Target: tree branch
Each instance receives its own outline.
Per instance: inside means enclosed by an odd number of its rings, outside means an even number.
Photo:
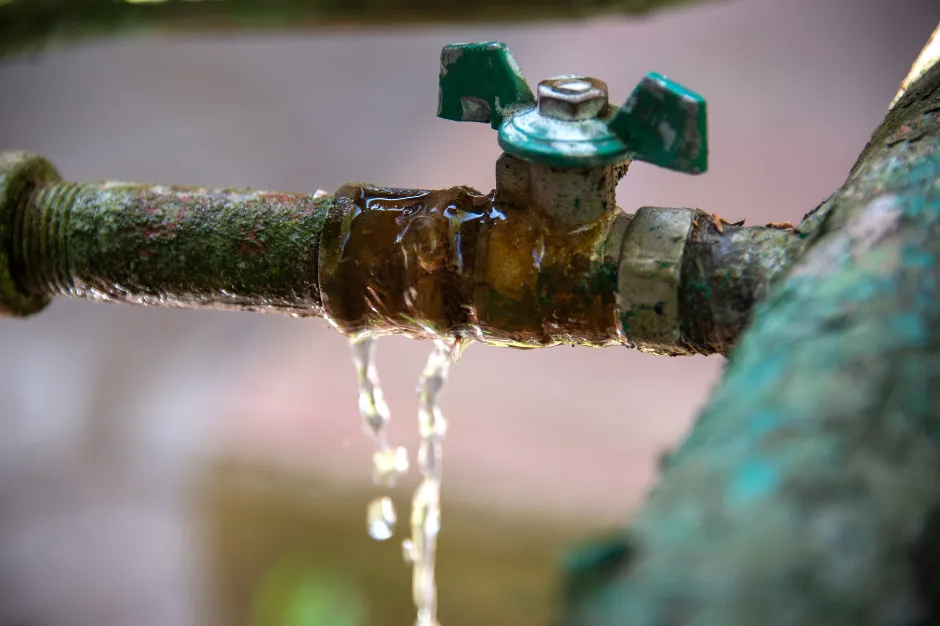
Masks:
[[[37,48],[52,39],[67,40],[149,29],[206,31],[220,29],[293,30],[331,26],[380,26],[483,22],[526,22],[594,17],[607,14],[639,14],[703,0],[587,0],[575,3],[564,0],[535,0],[528,2],[506,2],[502,0],[476,0],[472,2],[442,2],[435,0],[219,0],[196,2],[177,0],[8,0],[0,3],[0,56]]]

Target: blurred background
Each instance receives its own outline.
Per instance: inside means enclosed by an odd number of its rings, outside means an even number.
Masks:
[[[471,186],[489,191],[498,150],[495,133],[483,125],[449,123],[435,118],[439,48],[452,41],[506,41],[531,82],[562,73],[594,74],[609,83],[613,101],[622,101],[645,71],[660,71],[702,93],[709,101],[712,162],[707,176],[688,177],[636,164],[619,187],[619,205],[630,212],[645,204],[697,207],[734,221],[796,221],[839,186],[939,17],[935,0],[736,0],[680,9],[644,18],[608,18],[561,25],[350,30],[333,33],[112,38],[46,51],[0,63],[0,149],[39,151],[72,180],[112,179],[309,192],[355,180],[405,187]],[[59,299],[34,319],[0,321],[0,626],[400,626],[413,623],[409,570],[401,560],[399,538],[379,544],[365,534],[365,504],[379,493],[370,483],[371,446],[361,429],[347,341],[322,322],[243,313],[139,308]],[[451,424],[445,448],[444,515],[439,554],[440,613],[444,626],[545,624],[557,613],[557,564],[566,546],[627,523],[654,478],[658,456],[678,441],[722,371],[722,357],[665,359],[614,349],[558,348],[525,352],[475,346],[454,369],[442,403]],[[378,364],[393,415],[390,437],[414,450],[417,443],[415,385],[430,346],[396,337],[379,343]],[[414,476],[394,496],[405,520]]]

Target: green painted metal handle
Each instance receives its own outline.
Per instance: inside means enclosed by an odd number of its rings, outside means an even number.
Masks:
[[[577,119],[560,119],[544,114],[516,61],[505,44],[498,42],[452,44],[444,47],[441,55],[438,116],[447,120],[484,122],[499,130],[499,144],[508,153],[531,162],[557,167],[594,167],[638,160],[685,173],[698,174],[707,170],[708,154],[706,102],[702,96],[660,74],[650,72],[637,86],[622,107],[600,106],[596,115]]]
[[[658,73],[649,73],[637,86],[631,95],[609,123],[610,130],[621,139],[629,152],[635,154],[635,158],[666,168],[693,174],[703,173],[707,170],[708,158],[707,123],[706,102],[702,96]]]
[[[441,67],[439,81],[439,98],[438,115],[441,119],[490,123],[495,130],[517,109],[535,105],[535,98],[514,58],[504,43],[494,42],[452,44],[444,47],[441,54]]]

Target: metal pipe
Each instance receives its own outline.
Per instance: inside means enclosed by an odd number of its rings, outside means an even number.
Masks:
[[[113,182],[63,183],[53,167],[39,156],[9,152],[0,156],[0,311],[12,316],[34,314],[56,295],[150,305],[239,309],[307,316],[325,316],[343,333],[401,333],[416,337],[455,336],[496,345],[531,348],[562,344],[623,345],[664,355],[727,353],[753,306],[798,248],[799,236],[791,231],[727,226],[719,233],[712,217],[696,210],[644,207],[632,217],[615,207],[613,193],[600,184],[597,198],[582,195],[583,203],[597,203],[597,214],[578,228],[558,221],[565,208],[528,195],[519,160],[506,156],[500,160],[497,191],[486,195],[464,187],[432,191],[347,185],[334,195],[195,188]],[[613,189],[622,167],[608,171],[569,169],[558,181],[558,198],[566,198],[565,189],[584,187],[583,181],[607,180]]]
[[[681,269],[682,281],[680,310],[682,318],[683,340],[695,354],[728,354],[750,319],[752,310],[768,293],[773,283],[800,253],[809,229],[805,222],[799,229],[788,229],[724,225],[712,216],[694,220],[686,245]]]
[[[14,153],[2,155],[0,187],[5,206],[0,207],[1,267],[6,256],[6,276],[0,273],[0,308],[12,314],[28,314],[40,309],[51,296],[58,295],[104,300],[172,306],[230,308],[288,313],[300,316],[323,315],[317,277],[318,240],[332,199],[313,195],[230,189],[209,189],[114,182],[92,183],[63,183],[49,163],[37,156]]]

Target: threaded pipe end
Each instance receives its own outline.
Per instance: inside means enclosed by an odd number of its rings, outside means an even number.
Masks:
[[[49,290],[30,286],[30,281],[24,279],[24,266],[16,251],[23,246],[20,240],[25,219],[28,215],[31,198],[35,191],[59,179],[58,173],[50,163],[38,155],[21,152],[0,153],[0,316],[26,316],[37,312],[45,307],[49,300]]]
[[[73,285],[69,266],[68,235],[69,218],[76,196],[84,185],[77,183],[57,182],[36,188],[25,200],[23,207],[17,214],[14,224],[13,267],[18,270],[20,285],[28,292],[49,295],[67,295]]]

